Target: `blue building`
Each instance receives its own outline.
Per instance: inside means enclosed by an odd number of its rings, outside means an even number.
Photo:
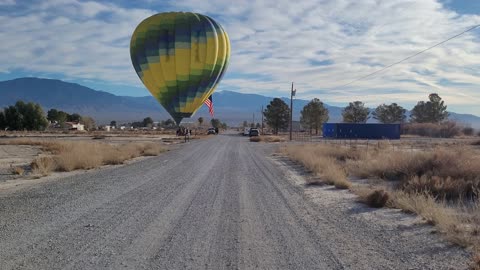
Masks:
[[[323,138],[348,139],[400,139],[400,135],[401,131],[400,124],[394,124],[364,123],[324,123],[323,126]]]

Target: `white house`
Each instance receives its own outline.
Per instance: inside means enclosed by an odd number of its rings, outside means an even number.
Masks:
[[[84,125],[79,123],[73,122],[65,122],[65,127],[69,129],[69,130],[73,130],[84,131],[85,129]]]

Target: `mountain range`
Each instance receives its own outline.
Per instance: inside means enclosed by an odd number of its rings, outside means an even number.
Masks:
[[[93,117],[100,124],[106,124],[113,120],[119,123],[139,121],[148,116],[156,120],[165,120],[171,117],[157,102],[152,96],[141,97],[119,96],[106,92],[96,90],[74,83],[65,82],[60,80],[46,79],[27,77],[0,82],[0,109],[13,104],[19,100],[35,102],[41,104],[45,111],[53,108],[65,111],[69,113],[77,113]],[[213,94],[215,116],[231,125],[237,125],[245,120],[249,122],[260,122],[262,106],[266,107],[273,98],[255,94],[246,94],[230,91],[221,91]],[[480,117],[469,114],[458,114],[450,111],[450,119],[480,129]],[[342,108],[325,104],[329,110],[330,122],[340,122]],[[294,99],[294,111],[293,116],[294,120],[298,120],[300,116],[300,110],[309,102],[308,100]],[[207,108],[203,106],[196,114],[193,119],[185,119],[186,122],[196,121],[199,117],[210,118]],[[287,104],[291,101],[287,98],[282,98]]]

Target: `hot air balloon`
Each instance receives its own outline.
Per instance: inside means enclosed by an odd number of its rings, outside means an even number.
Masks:
[[[230,44],[228,36],[221,25],[208,16],[189,12],[169,12],[154,15],[142,21],[135,30],[131,38],[130,49],[131,60],[137,74],[145,86],[156,99],[169,113],[178,125],[183,118],[191,117],[202,105],[205,100],[213,93],[224,74],[230,57]]]

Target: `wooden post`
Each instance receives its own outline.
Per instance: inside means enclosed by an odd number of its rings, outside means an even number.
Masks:
[[[293,115],[293,94],[294,96],[293,81],[292,83],[291,89],[290,106],[290,134],[289,138],[291,142],[292,140],[292,131]]]

